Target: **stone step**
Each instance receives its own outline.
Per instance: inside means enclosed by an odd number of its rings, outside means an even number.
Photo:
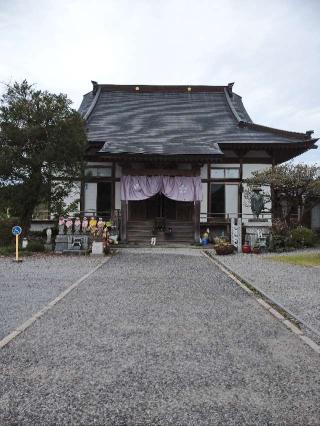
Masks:
[[[153,233],[153,229],[151,228],[149,229],[127,229],[127,233],[131,233],[144,234],[148,233],[149,234]],[[189,234],[193,234],[193,230],[192,228],[184,229],[178,229],[172,228],[172,234],[185,234],[183,233]],[[163,234],[166,232],[159,230],[155,230],[154,232],[157,234]]]
[[[160,236],[156,236],[156,240],[159,241],[176,242],[180,241],[187,242],[192,242],[193,240],[193,235],[185,236],[173,237],[175,236],[169,237],[167,237],[162,235]],[[151,240],[151,236],[134,236],[128,235],[127,237],[128,241],[145,241],[147,242]]]
[[[193,232],[172,232],[172,234],[167,234],[160,232],[153,234],[150,230],[150,232],[145,231],[145,232],[132,231],[128,231],[127,233],[128,237],[132,238],[139,237],[143,237],[145,238],[154,236],[159,238],[163,236],[163,237],[170,238],[170,235],[174,238],[188,238],[193,236]]]
[[[189,244],[193,242],[194,235],[193,232],[193,226],[190,221],[186,222],[175,221],[171,220],[167,220],[166,223],[167,228],[172,227],[172,234],[170,235],[165,234],[163,231],[158,231],[154,236],[153,234],[154,220],[150,221],[128,221],[127,226],[127,239],[129,243],[150,244],[151,237],[155,236],[158,243],[168,244],[179,243],[185,243]]]
[[[159,247],[164,248],[166,247],[171,248],[177,248],[192,247],[193,241],[189,242],[181,242],[177,241],[169,242],[158,242],[157,240],[155,248]],[[153,247],[155,246],[151,246],[150,241],[146,242],[129,242],[125,244],[119,244],[118,248],[135,248],[133,247],[142,248]]]
[[[149,226],[153,227],[154,225],[154,221],[128,221],[127,224],[127,226]],[[168,220],[166,222],[167,226],[192,226],[192,222],[185,222]]]

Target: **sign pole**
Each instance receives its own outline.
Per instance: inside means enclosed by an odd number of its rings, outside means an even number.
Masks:
[[[12,233],[15,237],[16,243],[16,252],[15,261],[17,262],[21,262],[21,260],[19,260],[19,235],[21,234],[22,230],[23,229],[19,226],[14,226],[12,229]]]
[[[17,233],[16,238],[16,260],[18,263],[19,259],[19,236]]]

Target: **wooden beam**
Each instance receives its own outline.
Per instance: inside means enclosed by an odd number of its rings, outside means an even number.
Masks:
[[[194,204],[193,219],[193,223],[194,241],[195,243],[199,243],[200,239],[200,201],[195,201]]]
[[[124,200],[121,200],[121,242],[127,243],[127,230],[128,212],[128,202]]]
[[[129,167],[125,167],[127,168],[123,168],[123,175],[140,176],[200,176],[200,169],[198,168],[191,170],[166,169],[162,168],[157,168],[149,169],[145,168],[141,169],[136,169]]]

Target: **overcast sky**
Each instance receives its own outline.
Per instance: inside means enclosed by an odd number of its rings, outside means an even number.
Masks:
[[[315,136],[320,137],[320,0],[117,0],[0,0],[0,81],[5,82],[19,81],[25,78],[42,89],[67,93],[78,109],[83,94],[91,90],[90,79],[103,83],[130,84],[198,84],[219,85],[235,81],[234,91],[242,96],[245,106],[254,121],[261,124],[296,131],[315,130]],[[298,160],[310,163],[320,162],[320,148],[301,156]]]

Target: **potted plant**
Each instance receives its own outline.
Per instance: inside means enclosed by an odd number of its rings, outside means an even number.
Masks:
[[[224,255],[233,254],[235,250],[235,248],[232,244],[228,242],[223,239],[215,239],[214,249],[215,249],[217,255]]]
[[[251,247],[248,241],[246,241],[242,247],[242,252],[247,254],[251,253],[252,249],[251,251]]]
[[[254,243],[256,244],[253,246],[252,252],[255,254],[260,254],[261,252],[261,248],[259,244],[258,243]]]

